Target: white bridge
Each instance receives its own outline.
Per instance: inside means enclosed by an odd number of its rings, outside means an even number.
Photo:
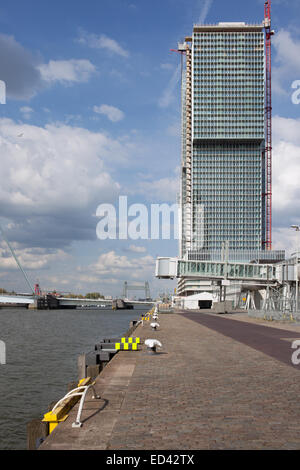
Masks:
[[[25,305],[34,304],[34,298],[30,296],[31,297],[27,297],[19,295],[0,295],[0,305],[3,304]]]
[[[59,304],[62,308],[65,307],[71,306],[82,307],[86,307],[91,306],[100,307],[104,305],[108,307],[112,307],[112,300],[100,299],[88,299],[74,298],[70,298],[58,297],[59,303]],[[151,301],[140,301],[128,300],[124,300],[125,303],[129,305],[143,305],[147,306],[155,303]]]
[[[78,298],[56,297],[59,302],[59,307],[64,308],[91,307],[97,308],[103,306],[112,307],[112,300],[100,299],[86,299]],[[23,306],[35,305],[34,304],[37,298],[32,295],[24,296],[26,295],[0,295],[0,306],[10,305]],[[155,303],[152,301],[141,301],[125,300],[126,304],[135,306],[136,305],[149,306]]]

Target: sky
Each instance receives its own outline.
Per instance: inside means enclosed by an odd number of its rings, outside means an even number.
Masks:
[[[98,223],[97,208],[103,204],[111,204],[118,210],[119,196],[128,197],[128,205],[142,204],[150,210],[151,204],[176,203],[179,190],[180,144],[180,56],[172,51],[184,37],[191,34],[194,23],[216,23],[220,21],[244,21],[248,23],[261,23],[263,19],[264,0],[245,2],[235,0],[113,0],[109,2],[102,0],[43,0],[3,0],[0,9],[0,79],[6,83],[6,104],[0,104],[0,222],[32,284],[39,282],[42,289],[76,293],[99,292],[105,295],[121,296],[124,280],[132,283],[149,282],[152,296],[165,291],[173,292],[175,282],[154,279],[156,256],[178,256],[178,239],[99,239],[96,232]],[[276,33],[272,44],[273,76],[273,248],[292,252],[297,244],[296,233],[290,228],[290,224],[300,224],[300,91],[300,2],[296,0],[272,0],[272,26]],[[0,239],[0,287],[20,292],[29,291],[5,242]]]

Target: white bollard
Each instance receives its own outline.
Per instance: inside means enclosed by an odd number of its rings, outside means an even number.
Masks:
[[[162,348],[162,345],[158,340],[154,339],[146,339],[144,343],[147,347],[148,353],[153,354],[154,354],[157,352],[157,348]]]

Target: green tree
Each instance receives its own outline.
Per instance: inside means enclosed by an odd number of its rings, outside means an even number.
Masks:
[[[91,293],[87,293],[85,297],[87,299],[103,299],[104,297],[104,296],[97,292],[93,292]]]

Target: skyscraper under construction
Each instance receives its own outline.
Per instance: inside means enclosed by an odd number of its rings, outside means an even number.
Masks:
[[[185,44],[179,46],[185,49],[186,63],[182,83],[182,120],[183,124],[181,197],[182,205],[182,229],[181,256],[194,252],[209,252],[221,250],[222,244],[228,241],[230,250],[253,251],[262,249],[265,233],[265,209],[262,196],[264,192],[265,178],[264,154],[265,150],[265,75],[264,34],[263,25],[247,25],[243,23],[220,23],[214,26],[195,26],[192,37],[187,37]]]
[[[250,261],[254,259],[274,260],[283,253],[271,252],[270,210],[271,188],[268,157],[271,146],[271,130],[266,124],[266,100],[267,74],[265,55],[265,31],[270,25],[267,18],[264,23],[251,25],[242,22],[234,23],[220,23],[216,25],[194,25],[193,34],[177,47],[184,57],[182,71],[182,120],[181,205],[181,225],[180,258],[217,260],[223,258],[225,245],[229,258],[241,261]]]

